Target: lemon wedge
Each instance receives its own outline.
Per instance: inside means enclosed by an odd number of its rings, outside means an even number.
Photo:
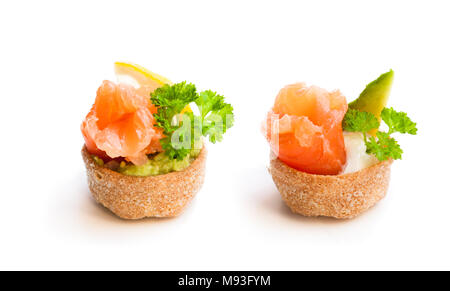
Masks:
[[[182,114],[186,112],[192,112],[192,110],[190,106],[191,105],[188,105],[179,113]]]
[[[166,84],[172,85],[173,84],[170,80],[143,67],[139,65],[133,63],[123,62],[115,62],[114,64],[115,72],[118,82],[122,82],[127,83],[132,85],[136,88],[146,88],[143,90],[147,93],[152,92],[156,89]],[[192,112],[191,108],[188,104],[182,111],[181,114],[187,112]]]
[[[128,83],[132,83],[136,87],[144,87],[157,88],[162,86],[166,84],[172,85],[172,82],[168,79],[145,68],[139,65],[131,63],[125,62],[115,62],[114,66],[116,75],[119,82],[123,81]],[[135,82],[129,82],[133,80]]]

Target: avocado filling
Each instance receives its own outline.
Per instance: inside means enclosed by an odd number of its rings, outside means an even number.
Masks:
[[[165,174],[176,171],[181,171],[185,169],[190,166],[193,161],[199,156],[201,149],[192,149],[190,153],[185,157],[181,160],[171,159],[163,152],[153,155],[149,155],[149,159],[147,163],[143,165],[138,166],[133,164],[129,162],[124,161],[120,162],[114,160],[106,163],[100,158],[94,155],[93,158],[96,163],[100,166],[104,166],[112,170],[120,173],[125,175],[136,176],[152,176]]]

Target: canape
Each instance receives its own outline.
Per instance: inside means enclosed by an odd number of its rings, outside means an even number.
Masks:
[[[355,101],[348,104],[341,92],[337,90],[330,92],[321,88],[300,83],[289,85],[280,90],[272,109],[268,114],[263,129],[271,148],[269,171],[284,201],[293,212],[306,216],[324,216],[342,219],[355,217],[373,206],[387,194],[393,160],[401,159],[402,151],[395,139],[391,135],[395,133],[417,134],[416,124],[410,120],[405,113],[396,111],[386,106],[395,73],[391,70],[369,84]],[[387,132],[379,130],[381,120],[388,128]]]
[[[208,140],[213,143],[222,140],[223,135],[233,124],[233,109],[231,105],[224,102],[224,97],[210,90],[198,93],[195,85],[184,82],[173,84],[167,79],[135,64],[117,62],[115,66],[118,82],[104,81],[97,91],[95,102],[82,124],[81,129],[85,142],[82,151],[82,156],[87,170],[88,186],[95,200],[118,216],[125,219],[140,219],[146,217],[172,217],[180,215],[203,185],[207,152],[204,143]]]

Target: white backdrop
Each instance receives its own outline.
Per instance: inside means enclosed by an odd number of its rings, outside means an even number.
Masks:
[[[0,61],[2,156],[0,195],[0,269],[215,269],[274,269],[448,269],[450,265],[450,210],[448,135],[450,97],[448,85],[450,78],[449,3],[444,1],[227,1],[53,1],[2,1],[0,5]],[[119,60],[136,62],[175,81],[187,80],[196,84],[199,89],[213,89],[225,95],[235,108],[236,122],[222,143],[209,147],[206,182],[191,206],[181,217],[174,219],[149,219],[132,222],[120,220],[98,205],[90,198],[80,153],[83,142],[79,126],[94,100],[96,90],[103,79],[114,79],[113,62]],[[403,160],[394,163],[389,195],[373,209],[353,220],[341,221],[324,218],[306,218],[292,214],[282,202],[267,171],[269,147],[258,130],[280,87],[301,80],[329,89],[340,88],[349,101],[355,98],[367,83],[391,68],[395,70],[396,76],[389,105],[406,112],[418,123],[418,136],[401,136],[399,140],[405,152]]]

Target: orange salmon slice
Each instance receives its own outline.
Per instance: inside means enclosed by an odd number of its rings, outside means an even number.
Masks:
[[[341,124],[348,107],[345,97],[338,91],[329,92],[316,86],[307,86],[303,83],[296,83],[282,88],[277,96],[272,111],[268,112],[266,123],[266,136],[273,151],[277,153],[279,159],[293,168],[307,173],[327,175],[335,175],[340,173],[346,161],[346,156],[343,133]],[[280,120],[274,123],[273,119]]]

